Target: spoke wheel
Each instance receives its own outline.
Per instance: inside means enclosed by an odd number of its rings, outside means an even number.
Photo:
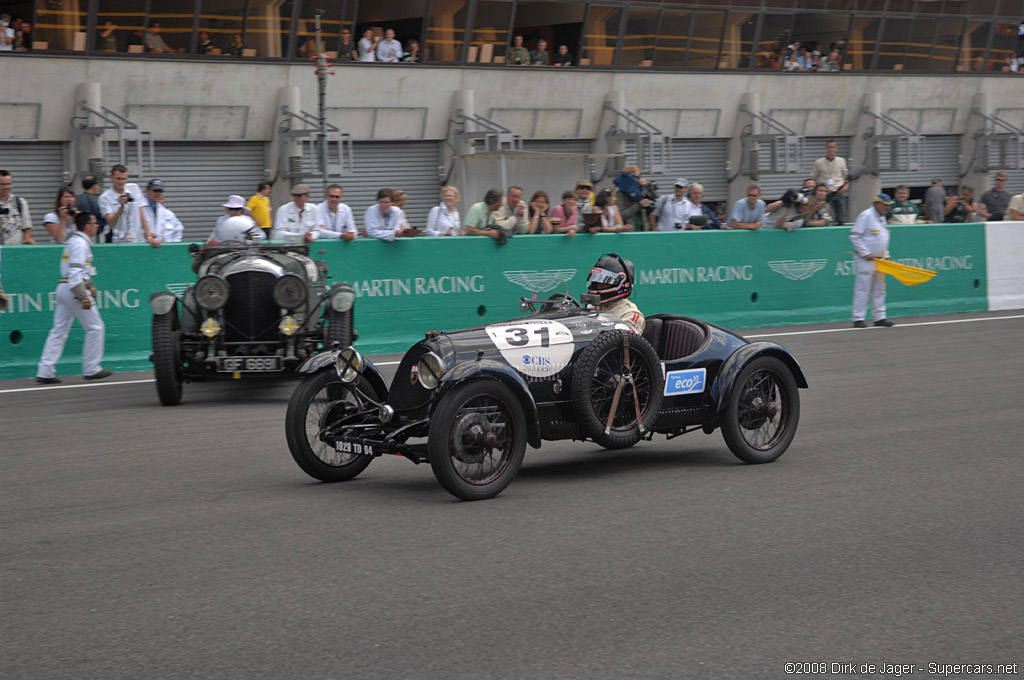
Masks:
[[[372,461],[372,456],[339,452],[331,445],[319,439],[321,430],[339,417],[357,412],[363,405],[366,397],[379,400],[371,387],[364,384],[358,388],[341,382],[332,368],[307,376],[297,387],[289,402],[286,417],[286,438],[291,455],[300,468],[312,477],[325,482],[347,481],[360,474]]]
[[[342,312],[336,311],[328,305],[327,325],[324,332],[325,351],[332,350],[336,341],[339,349],[344,349],[352,345],[353,341],[353,310]]]
[[[748,463],[762,463],[774,461],[784,453],[792,441],[798,425],[800,408],[798,390],[791,371],[781,360],[773,357],[761,357],[753,361],[743,369],[731,387],[722,429],[724,438],[731,451],[740,459]]]
[[[159,399],[162,405],[171,406],[179,404],[182,397],[183,369],[181,364],[180,343],[180,328],[176,311],[172,310],[166,314],[154,315],[151,326],[155,383]]]
[[[627,362],[622,331],[607,331],[596,338],[581,354],[573,371],[572,384],[572,401],[574,410],[589,437],[605,448],[626,448],[638,442],[643,435],[638,422],[643,422],[644,431],[649,431],[655,420],[663,398],[663,378],[656,353],[647,341],[634,333],[629,336],[629,358]],[[606,433],[610,417],[612,426]]]
[[[526,438],[526,421],[523,409],[516,396],[508,386],[494,380],[483,379],[460,384],[444,395],[430,422],[428,448],[431,467],[439,483],[452,495],[465,500],[480,500],[494,497],[510,484],[518,472],[525,454]]]

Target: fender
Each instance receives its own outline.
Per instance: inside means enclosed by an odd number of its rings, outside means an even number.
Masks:
[[[807,388],[808,384],[800,366],[791,353],[783,347],[774,343],[766,342],[754,342],[741,347],[726,360],[719,373],[711,392],[711,396],[715,403],[716,411],[721,413],[726,405],[726,397],[740,371],[749,363],[756,358],[762,356],[773,356],[784,362],[791,370],[798,388]]]
[[[335,361],[341,350],[332,350],[312,356],[295,369],[296,374],[309,374],[324,370],[334,370]],[[371,385],[382,400],[386,398],[389,391],[387,383],[380,371],[373,363],[364,357],[365,366],[359,380],[365,380]]]
[[[173,310],[176,312],[178,300],[176,295],[168,291],[153,292],[149,297],[149,302],[151,309],[155,315],[161,315],[169,313]]]
[[[541,438],[539,418],[539,412],[535,401],[525,381],[520,374],[506,364],[491,360],[479,360],[460,363],[441,376],[440,382],[447,387],[451,387],[455,383],[472,378],[482,378],[499,380],[511,388],[519,398],[521,404],[524,408],[527,422],[528,442],[534,448],[541,448]]]

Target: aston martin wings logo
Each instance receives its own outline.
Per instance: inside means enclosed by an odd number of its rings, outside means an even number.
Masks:
[[[797,261],[792,260],[774,261],[768,261],[768,266],[774,271],[791,280],[797,281],[807,279],[825,267],[828,261],[827,259],[814,259]]]
[[[179,298],[183,297],[183,294],[190,284],[186,283],[174,283],[170,284],[165,284],[166,289],[171,292],[175,294]]]
[[[570,280],[576,275],[577,269],[551,269],[543,271],[527,270],[504,271],[503,274],[507,280],[536,293],[542,293],[553,289],[562,283]]]

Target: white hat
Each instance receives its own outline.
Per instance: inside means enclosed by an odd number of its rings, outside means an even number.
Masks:
[[[230,209],[244,209],[246,206],[246,201],[242,196],[238,195],[230,195],[227,202],[221,206]]]

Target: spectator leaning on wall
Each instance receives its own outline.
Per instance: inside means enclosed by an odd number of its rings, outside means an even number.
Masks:
[[[7,170],[0,170],[0,244],[8,244],[13,245],[20,244],[33,245],[37,242],[32,238],[32,224],[28,202],[23,198],[17,196],[12,192],[13,184],[13,176]]]

